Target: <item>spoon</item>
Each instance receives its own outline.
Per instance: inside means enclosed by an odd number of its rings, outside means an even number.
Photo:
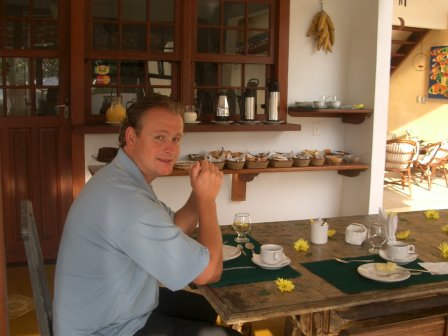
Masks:
[[[346,260],[338,258],[335,258],[336,261],[343,263],[360,262],[372,262],[375,260],[365,259],[358,259]]]
[[[245,256],[247,256],[246,252],[244,250],[243,246],[241,244],[237,244],[236,248],[237,247]]]
[[[256,254],[254,251],[254,246],[251,242],[247,242],[246,244],[245,242],[245,247],[250,250],[251,250],[252,254]]]

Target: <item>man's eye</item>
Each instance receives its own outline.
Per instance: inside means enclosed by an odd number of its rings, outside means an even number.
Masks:
[[[154,139],[161,141],[162,141],[166,138],[162,135],[158,135],[154,137],[156,138]]]
[[[180,137],[174,137],[173,139],[173,143],[177,144],[181,142],[182,138]]]

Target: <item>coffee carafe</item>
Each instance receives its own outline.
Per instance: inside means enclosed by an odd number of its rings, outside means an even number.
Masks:
[[[218,121],[228,121],[230,116],[229,109],[229,107],[227,97],[225,93],[221,92],[218,97],[218,99],[216,109],[216,114],[215,119]]]
[[[255,94],[254,90],[248,89],[246,89],[243,95],[241,103],[241,119],[247,121],[254,121],[255,119],[256,109]]]
[[[278,115],[278,109],[280,94],[279,89],[279,85],[278,81],[273,79],[269,79],[267,83],[268,91],[268,99],[267,120],[270,121],[278,121],[279,116]]]

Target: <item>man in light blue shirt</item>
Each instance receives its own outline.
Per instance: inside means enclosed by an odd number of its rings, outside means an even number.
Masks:
[[[206,161],[197,162],[190,170],[191,194],[185,205],[175,213],[158,200],[151,187],[151,182],[157,177],[171,174],[174,164],[178,158],[183,134],[182,106],[163,96],[155,96],[135,103],[129,108],[119,136],[120,150],[112,163],[98,171],[89,181],[73,203],[66,221],[57,261],[54,300],[54,332],[56,336],[75,335],[139,335],[240,335],[236,331],[214,325],[216,314],[202,296],[178,290],[192,282],[200,285],[215,282],[220,278],[222,271],[222,239],[217,217],[215,200],[222,183],[222,173],[212,164]],[[188,236],[197,227],[197,241]],[[166,287],[159,290],[159,283]]]

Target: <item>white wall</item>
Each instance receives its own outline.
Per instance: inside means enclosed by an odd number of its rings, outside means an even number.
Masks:
[[[380,162],[375,166],[382,165],[384,142],[375,145],[382,147],[381,152],[374,148],[375,141],[383,142],[383,136],[373,137],[373,129],[382,127],[383,114],[388,115],[383,106],[387,106],[388,80],[381,73],[383,59],[391,54],[384,50],[377,51],[377,42],[385,42],[377,37],[377,14],[381,8],[381,15],[385,17],[390,30],[384,34],[390,49],[391,6],[378,6],[391,0],[325,0],[324,8],[332,18],[336,27],[336,42],[333,53],[327,55],[316,51],[312,39],[305,36],[312,17],[320,8],[318,1],[300,0],[291,0],[291,11],[288,102],[316,100],[319,95],[337,95],[346,104],[365,103],[367,107],[375,107],[374,117],[359,125],[343,124],[339,118],[288,118],[288,122],[302,124],[302,132],[198,133],[186,133],[181,155],[224,147],[231,150],[250,151],[278,150],[282,151],[330,148],[334,150],[345,150],[362,155],[364,162],[370,163],[372,156]],[[383,177],[379,178],[369,170],[354,178],[345,177],[333,172],[271,173],[261,174],[247,184],[247,201],[234,203],[230,199],[231,176],[226,175],[223,187],[218,198],[218,213],[220,224],[230,224],[235,212],[250,212],[255,222],[335,216],[376,212],[382,200],[382,185]],[[176,210],[184,203],[190,193],[188,177],[164,177],[156,180],[153,185],[160,198]],[[86,163],[92,164],[91,154],[96,154],[98,147],[116,144],[116,135],[86,135]],[[321,136],[312,136],[313,124],[318,124]],[[381,82],[374,80],[379,75]],[[382,110],[377,113],[376,105]],[[364,15],[364,20],[357,18]]]

